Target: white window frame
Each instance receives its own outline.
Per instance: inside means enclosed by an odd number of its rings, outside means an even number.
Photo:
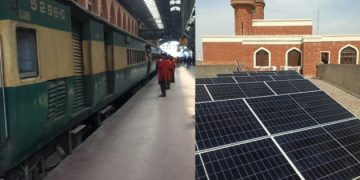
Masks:
[[[254,50],[253,59],[253,67],[256,68],[265,67],[270,68],[271,66],[272,61],[271,60],[271,52],[267,49],[263,47],[260,48],[255,51]],[[268,66],[256,66],[256,54],[260,51],[262,50],[266,51],[269,55],[269,62]]]
[[[285,70],[288,70],[289,67],[298,67],[300,66],[288,66],[288,54],[293,50],[298,50],[296,51],[300,52],[301,59],[301,63],[300,67],[302,67],[303,65],[303,53],[300,49],[296,47],[291,47],[293,48],[288,49],[286,53],[285,54]]]
[[[341,54],[342,50],[343,50],[348,47],[354,48],[356,50],[357,54],[356,60],[356,64],[359,64],[359,50],[356,46],[349,44],[347,45],[346,45],[341,48],[340,49],[338,55],[338,64],[341,64]]]
[[[34,27],[32,27],[20,25],[21,26],[16,26],[15,31],[15,40],[16,46],[17,70],[21,81],[26,81],[40,78],[40,58],[38,32]],[[19,69],[20,71],[19,56],[18,58],[19,53],[17,50],[18,45],[17,42],[17,29],[29,29],[34,30],[35,34],[36,49],[35,50],[37,58],[36,61],[37,70],[37,74],[36,76],[34,72],[23,73],[20,73]]]
[[[329,60],[328,64],[331,64],[331,51],[320,51],[320,57],[319,62],[322,63],[321,58],[322,58],[321,55],[323,53],[328,53],[329,55]]]

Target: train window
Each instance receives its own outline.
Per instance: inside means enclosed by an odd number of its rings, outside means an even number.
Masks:
[[[36,32],[34,29],[22,28],[17,28],[16,30],[17,46],[18,62],[20,77],[23,78],[35,77],[39,75],[38,66],[37,43],[36,40]]]

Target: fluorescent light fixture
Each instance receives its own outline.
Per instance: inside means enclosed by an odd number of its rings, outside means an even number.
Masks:
[[[170,0],[170,5],[180,5],[181,4],[181,0]]]
[[[164,29],[164,25],[163,25],[159,11],[154,0],[144,0],[144,1],[148,8],[159,29]]]
[[[171,7],[170,10],[171,12],[176,11],[181,11],[181,8],[179,7],[173,6],[175,7]]]

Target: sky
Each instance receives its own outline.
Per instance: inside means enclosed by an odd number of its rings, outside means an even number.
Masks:
[[[340,34],[360,34],[360,0],[265,0],[266,4],[265,11],[265,19],[313,19],[313,28],[314,34],[327,34],[331,35]],[[230,4],[230,0],[197,0],[196,5],[196,51],[198,59],[202,59],[202,43],[201,38],[205,35],[234,35],[234,11]],[[318,18],[321,22],[318,24]],[[320,14],[319,19],[318,14]]]

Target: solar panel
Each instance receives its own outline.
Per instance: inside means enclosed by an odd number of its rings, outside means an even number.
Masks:
[[[360,120],[356,118],[356,120],[349,121],[324,127],[326,130],[328,132],[337,140],[351,153],[358,159],[360,159]]]
[[[322,128],[318,128],[278,137],[276,137],[276,140],[298,169],[301,172],[305,179],[351,179],[360,175],[360,167],[357,160],[354,158],[339,144],[327,133]]]
[[[277,81],[284,80],[289,80],[289,77],[286,75],[279,75],[277,76],[273,76],[271,77]]]
[[[234,72],[234,76],[249,76],[248,72]]]
[[[311,126],[317,125],[317,123],[298,105],[287,95],[282,96],[276,96],[261,98],[248,99],[246,100],[251,107],[270,132],[270,133],[274,134],[278,133]]]
[[[293,98],[318,122],[322,124],[323,123],[325,123],[340,120],[349,118],[354,117],[354,116],[324,92],[311,92],[309,93],[295,94],[290,96]]]
[[[257,80],[255,81],[272,81],[274,80],[270,77],[272,76],[255,76],[253,77]]]
[[[262,96],[274,95],[274,93],[262,82],[258,82],[260,83],[239,83],[238,85],[246,95],[247,97],[251,97]]]
[[[249,72],[250,76],[259,76],[270,75],[268,76],[273,75],[277,75],[277,73],[275,72]]]
[[[234,76],[234,74],[217,74],[218,77],[230,77]]]
[[[204,85],[196,85],[196,93],[195,102],[201,102],[212,101],[212,100]]]
[[[212,79],[214,83],[214,84],[229,83],[236,83],[235,80],[231,77],[220,77],[222,78],[218,77],[220,78],[212,78]]]
[[[228,99],[243,98],[247,96],[242,92],[242,91],[237,84],[223,84],[219,85],[207,85],[207,87],[210,93],[214,100],[224,100]]]
[[[315,91],[320,89],[317,87],[312,83],[308,80],[292,80],[288,82],[290,82],[290,84],[291,84],[297,89],[302,92],[311,91]]]
[[[213,84],[213,82],[211,78],[196,78],[195,82],[196,80],[196,84]]]
[[[234,77],[236,81],[240,83],[243,82],[256,82],[256,79],[253,77]]]
[[[295,80],[304,79],[301,75],[297,74],[289,74],[288,76],[290,80]]]
[[[201,162],[200,156],[198,155],[196,155],[195,158],[195,176],[197,180],[207,180],[206,174],[204,168],[204,167]]]
[[[298,90],[292,85],[287,81],[271,81],[266,83],[278,94],[286,94],[299,92],[299,90]]]
[[[210,180],[222,180],[245,179],[251,180],[252,179],[300,179],[273,142],[269,139],[263,140],[231,147],[210,152],[201,154],[207,172]]]
[[[196,86],[196,102],[202,102],[195,105],[196,114],[195,135],[197,145],[195,161],[196,168],[195,177],[200,180],[211,179],[219,180],[228,179],[299,179],[303,177],[307,179],[351,179],[359,177],[360,173],[360,120],[355,120],[354,116],[329,96],[295,71],[273,72],[242,72],[238,74],[234,73],[233,77],[225,77],[231,74],[223,74],[224,77],[210,79],[212,84]],[[273,142],[274,138],[278,143]],[[300,171],[301,175],[296,173]]]
[[[232,100],[230,101],[226,101],[196,104],[195,108],[196,114],[196,140],[199,150],[210,148],[223,145],[241,141],[255,138],[265,136],[267,135],[265,131],[242,100]]]
[[[286,71],[277,71],[277,74],[282,75],[283,75],[286,74],[284,75],[291,74],[297,74],[299,73],[293,70],[288,70]]]

